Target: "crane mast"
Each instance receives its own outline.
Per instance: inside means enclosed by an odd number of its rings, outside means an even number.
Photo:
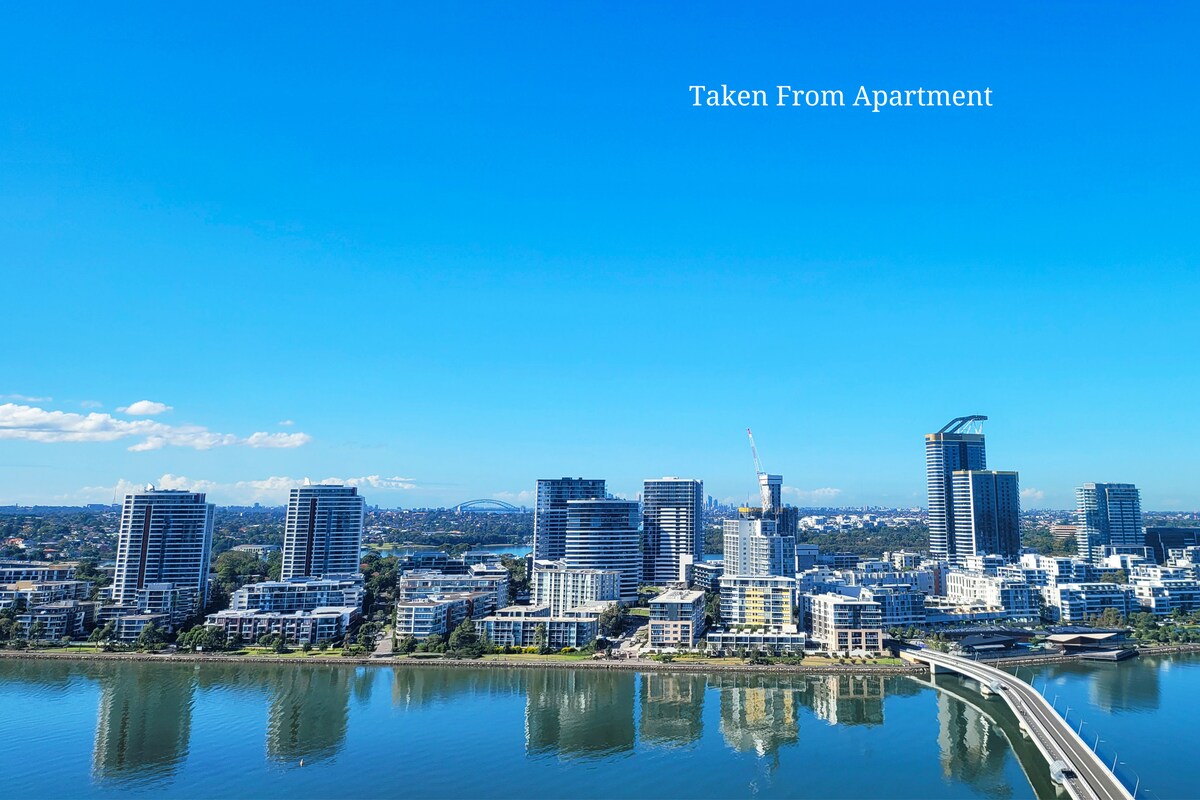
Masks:
[[[756,474],[756,478],[759,484],[760,496],[764,514],[773,510],[772,506],[770,490],[767,479],[765,480],[766,473],[762,470],[760,461],[751,429],[747,427],[747,432],[754,462]]]

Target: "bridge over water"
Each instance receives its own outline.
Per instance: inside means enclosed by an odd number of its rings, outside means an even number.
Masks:
[[[1133,800],[1133,796],[1109,768],[1040,693],[1027,683],[1000,669],[964,658],[930,650],[908,650],[901,653],[902,658],[928,665],[932,676],[942,672],[951,672],[978,682],[984,695],[999,695],[1016,715],[1023,733],[1027,734],[1051,766],[1052,775],[1074,800]]]

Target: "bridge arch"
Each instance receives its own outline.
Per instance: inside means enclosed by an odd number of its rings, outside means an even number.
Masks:
[[[486,498],[484,499],[476,499],[462,502],[453,507],[454,512],[459,512],[471,510],[480,511],[491,511],[507,513],[524,511],[522,508],[502,500]]]

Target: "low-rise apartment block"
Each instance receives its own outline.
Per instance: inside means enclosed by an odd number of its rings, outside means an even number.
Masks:
[[[501,609],[477,622],[477,630],[493,644],[500,647],[530,647],[538,645],[539,635],[545,647],[556,651],[567,647],[578,648],[586,647],[595,642],[598,635],[598,621],[596,616],[583,613],[577,613],[565,616],[552,616],[550,607],[546,605],[512,606]]]
[[[694,648],[704,633],[705,625],[705,596],[703,591],[673,589],[665,592],[652,599],[649,604],[650,617],[648,625],[650,647],[655,649],[670,648]]]
[[[880,604],[872,601],[834,594],[804,596],[805,618],[811,637],[830,653],[853,653],[857,652],[878,653],[882,651],[883,630]]]

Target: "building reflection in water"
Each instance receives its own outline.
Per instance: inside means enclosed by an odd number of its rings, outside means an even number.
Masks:
[[[701,738],[703,702],[707,682],[703,675],[691,673],[664,673],[650,672],[640,676],[640,697],[641,701],[640,736],[643,741],[673,746],[683,746],[697,741]]]
[[[623,671],[583,671],[548,669],[529,673],[526,682],[526,749],[529,754],[557,753],[561,757],[598,757],[633,749],[635,738],[634,719],[635,673]]]
[[[1126,662],[1110,663],[1091,663],[1087,665],[1070,665],[1081,668],[1080,672],[1090,681],[1090,702],[1110,713],[1135,709],[1139,711],[1160,709],[1160,669],[1146,669],[1148,665],[1162,660],[1153,656],[1143,656],[1138,659],[1140,663],[1136,669]]]
[[[799,739],[798,714],[810,685],[803,677],[784,675],[775,676],[757,675],[725,674],[713,676],[711,685],[720,690],[720,726],[723,738],[730,748],[739,752],[755,752],[760,756],[775,755],[781,746],[795,744]]]
[[[170,776],[187,755],[195,684],[193,670],[189,668],[165,668],[159,665],[121,664],[96,676],[100,682],[100,696],[93,754],[93,774],[100,780],[144,780]]]
[[[326,759],[335,755],[345,741],[349,711],[348,704],[355,672],[341,667],[306,666],[300,667],[285,667],[273,670],[267,728],[267,755],[270,760],[285,763],[298,763],[300,759],[315,761]]]
[[[937,695],[938,737],[942,770],[945,776],[967,784],[988,793],[1010,787],[1003,773],[1005,759],[1010,749],[1008,740],[997,722],[969,703],[946,692],[939,691]],[[973,693],[967,686],[957,686],[954,692],[962,697]],[[938,675],[939,684],[950,679]],[[993,702],[979,697],[978,704]]]
[[[416,667],[395,667],[392,672],[391,693],[393,707],[417,707],[456,698],[483,695],[525,695],[525,687],[519,671],[495,669],[455,669]]]
[[[810,693],[812,709],[816,716],[834,725],[879,725],[884,723],[883,704],[885,677],[880,675],[852,674],[820,676],[812,681]]]

